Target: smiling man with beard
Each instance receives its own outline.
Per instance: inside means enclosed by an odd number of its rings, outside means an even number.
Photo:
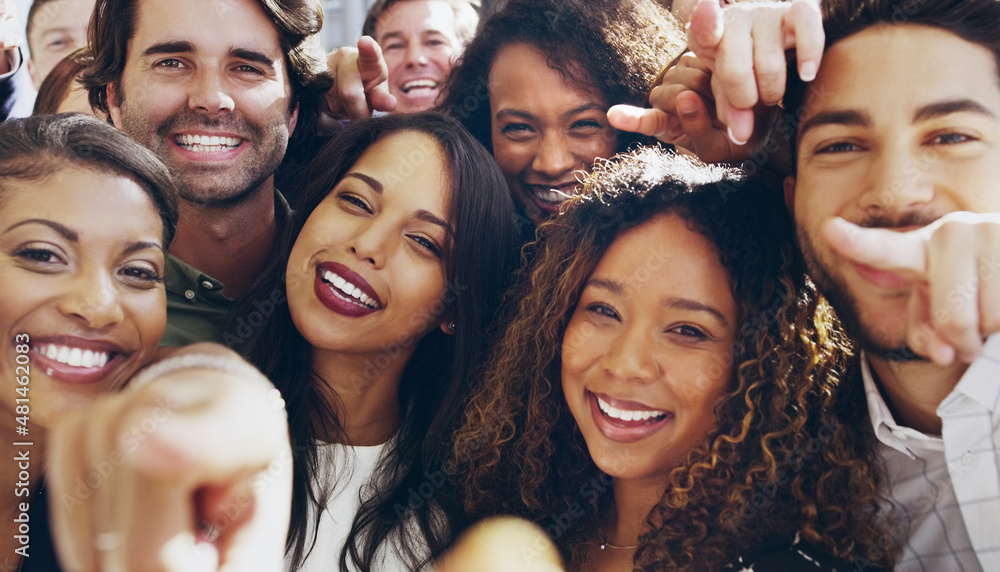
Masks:
[[[861,370],[878,457],[884,472],[883,492],[891,502],[883,546],[898,549],[897,570],[1000,570],[1000,334],[1000,290],[996,282],[1000,252],[1000,194],[995,184],[1000,157],[1000,4],[994,0],[927,0],[901,3],[884,0],[825,0],[822,4],[827,43],[818,75],[809,85],[792,78],[783,104],[795,130],[796,169],[785,182],[786,197],[796,220],[799,243],[811,274],[862,349]]]
[[[310,126],[330,81],[314,36],[322,26],[322,9],[314,0],[285,0],[269,3],[252,0],[99,0],[90,38],[96,64],[84,77],[94,107],[108,111],[114,124],[154,152],[168,166],[181,191],[180,220],[167,264],[168,326],[163,345],[179,346],[198,341],[220,341],[232,300],[243,294],[271,260],[273,247],[290,209],[274,185],[274,173],[284,157],[292,133]]]

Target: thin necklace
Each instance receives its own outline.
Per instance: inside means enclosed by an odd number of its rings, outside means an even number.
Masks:
[[[602,551],[605,551],[609,549],[626,550],[633,550],[638,548],[638,544],[625,546],[620,546],[609,543],[605,540],[603,531],[599,527],[598,532],[600,539],[599,549]]]

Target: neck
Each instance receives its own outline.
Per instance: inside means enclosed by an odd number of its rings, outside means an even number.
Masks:
[[[353,445],[368,446],[385,443],[398,428],[400,421],[399,390],[404,369],[413,349],[397,356],[382,368],[374,364],[384,362],[382,354],[346,354],[315,349],[312,368],[325,383],[321,391],[331,408],[337,415],[348,442]],[[321,433],[320,438],[329,441],[333,440],[332,436]]]
[[[271,260],[277,236],[277,222],[275,214],[273,179],[269,179],[249,196],[235,204],[218,207],[201,205],[181,200],[179,207],[179,222],[176,235],[168,251],[177,258],[225,284],[224,294],[233,300],[247,291]]]
[[[642,480],[636,480],[616,479],[613,485],[615,508],[614,517],[608,519],[603,530],[605,541],[611,545],[620,546],[636,546],[646,517],[663,495],[665,486],[662,479]]]
[[[881,393],[893,414],[898,424],[909,427],[927,434],[941,435],[941,421],[936,412],[939,405],[952,391],[969,365],[957,362],[943,368],[928,361],[899,362],[868,354],[869,364],[876,379]]]

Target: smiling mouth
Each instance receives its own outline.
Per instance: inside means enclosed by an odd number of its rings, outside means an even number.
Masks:
[[[623,427],[632,427],[653,424],[665,419],[670,413],[666,411],[656,410],[624,410],[615,408],[599,397],[595,395],[598,406],[601,412],[608,421],[616,425]]]
[[[236,137],[179,134],[174,137],[174,142],[183,149],[194,152],[202,152],[209,153],[229,151],[238,147],[244,142],[244,139]]]
[[[577,183],[567,184],[550,187],[543,185],[526,185],[528,192],[535,198],[543,204],[555,207],[575,194]]]
[[[35,352],[49,359],[72,367],[85,368],[102,368],[118,354],[113,352],[97,351],[58,344],[46,343],[32,348]]]
[[[401,85],[401,90],[408,95],[411,90],[433,90],[438,88],[439,82],[427,79],[420,79],[406,82]]]
[[[377,301],[371,298],[359,288],[346,280],[332,271],[327,270],[322,273],[321,278],[323,282],[329,285],[331,290],[334,294],[347,301],[369,309],[377,310],[382,307]]]

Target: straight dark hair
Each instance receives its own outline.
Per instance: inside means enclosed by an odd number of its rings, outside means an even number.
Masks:
[[[67,167],[85,167],[101,173],[108,173],[128,178],[145,190],[163,222],[163,247],[168,247],[175,233],[177,222],[177,191],[167,169],[155,155],[123,133],[93,117],[71,113],[52,115],[43,115],[0,122],[0,206],[7,182],[12,180],[35,181],[48,177]]]
[[[449,460],[452,433],[458,421],[477,366],[485,361],[490,331],[509,277],[516,266],[520,242],[515,225],[515,210],[504,179],[492,157],[455,120],[434,112],[355,121],[321,150],[306,172],[306,185],[296,200],[295,212],[278,246],[276,259],[244,300],[233,319],[255,312],[261,300],[285,300],[284,278],[289,252],[309,215],[371,145],[392,134],[409,131],[429,135],[437,141],[447,161],[451,192],[449,217],[455,233],[443,256],[447,287],[452,291],[437,321],[451,320],[457,324],[455,335],[447,335],[436,328],[415,342],[417,346],[403,374],[400,387],[400,427],[384,453],[371,483],[374,495],[360,507],[341,558],[341,570],[347,570],[348,559],[360,570],[371,570],[381,549],[394,549],[391,536],[413,570],[424,565],[428,558],[441,553],[450,542],[451,526],[442,526],[442,516],[450,523],[460,514],[456,500],[444,486],[418,507],[408,497],[434,474],[451,480]],[[313,349],[296,329],[286,305],[281,305],[250,335],[240,350],[281,389],[288,408],[295,469],[291,525],[287,548],[296,569],[315,547],[316,537],[308,538],[310,504],[317,508],[312,520],[316,526],[330,494],[316,492],[311,485],[320,468],[315,442],[318,434],[339,435],[337,442],[347,443],[341,424],[316,387],[324,383],[312,369]]]

